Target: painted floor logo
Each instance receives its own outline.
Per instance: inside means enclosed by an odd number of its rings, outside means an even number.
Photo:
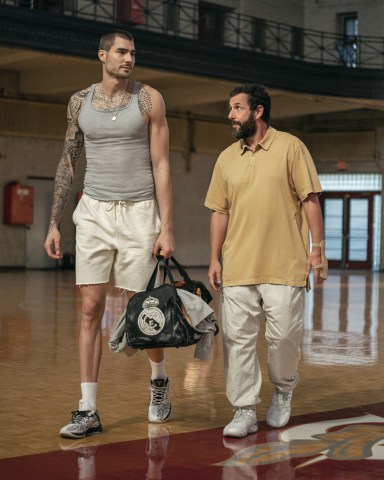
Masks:
[[[384,460],[384,417],[368,414],[358,417],[303,424],[290,428],[279,433],[279,441],[251,445],[246,448],[239,450],[231,457],[223,462],[215,464],[221,466],[254,466],[272,464],[296,458],[303,458],[312,457],[307,461],[299,466],[302,467],[325,460],[351,461],[360,460]]]

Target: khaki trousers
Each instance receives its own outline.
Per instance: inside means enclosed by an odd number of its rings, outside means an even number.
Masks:
[[[256,345],[261,320],[266,319],[266,331],[265,335],[268,349],[267,364],[270,382],[282,391],[291,391],[297,384],[299,379],[297,370],[301,354],[301,343],[303,335],[304,291],[303,287],[294,287],[283,285],[260,284],[260,285],[223,287],[222,329],[224,352],[224,369],[227,398],[234,407],[254,406],[260,401],[259,395],[262,379]]]

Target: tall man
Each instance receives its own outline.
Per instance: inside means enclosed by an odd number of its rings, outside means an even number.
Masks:
[[[272,403],[266,420],[271,427],[285,426],[290,418],[292,391],[300,379],[297,373],[303,329],[304,287],[309,287],[309,275],[313,267],[315,283],[321,283],[327,276],[327,263],[324,253],[323,220],[318,198],[321,188],[312,158],[304,144],[297,138],[287,133],[278,131],[269,125],[271,102],[269,95],[262,86],[256,84],[236,87],[230,94],[229,115],[233,135],[239,140],[222,152],[216,163],[204,206],[212,210],[211,225],[209,282],[218,293],[222,285],[223,310],[222,326],[224,350],[224,362],[227,397],[236,410],[234,418],[224,429],[224,436],[241,437],[257,431],[256,404],[260,401],[261,375],[256,349],[256,343],[261,317],[266,319],[266,338],[268,349],[268,369],[270,380],[274,386]],[[313,247],[309,253],[309,230]]]
[[[76,231],[76,283],[80,288],[82,300],[82,315],[79,340],[81,392],[80,408],[73,412],[71,422],[59,431],[62,437],[78,438],[103,431],[96,405],[97,382],[102,351],[101,322],[104,310],[108,283],[111,279],[116,287],[127,291],[128,295],[145,289],[155,264],[154,256],[160,252],[167,258],[174,252],[173,227],[173,206],[169,159],[169,138],[163,99],[157,90],[130,79],[135,63],[135,46],[133,36],[124,30],[105,34],[101,37],[98,54],[102,67],[102,81],[74,94],[69,100],[67,117],[68,123],[63,152],[56,172],[50,227],[44,246],[49,256],[55,259],[61,259],[59,223],[68,198],[83,145],[85,145],[87,163],[82,197],[73,215]],[[151,382],[151,398],[148,417],[151,422],[165,422],[172,413],[163,350],[147,350],[152,369]]]

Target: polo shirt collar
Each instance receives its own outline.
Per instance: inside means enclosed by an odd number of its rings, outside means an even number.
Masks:
[[[277,130],[272,127],[269,126],[265,135],[260,143],[258,144],[262,149],[267,151],[270,147],[276,135],[277,131]],[[242,138],[240,141],[239,139],[239,146],[242,154],[247,150],[251,150]]]

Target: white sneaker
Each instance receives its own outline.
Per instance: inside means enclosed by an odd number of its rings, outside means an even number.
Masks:
[[[257,432],[258,427],[257,422],[256,413],[254,409],[244,408],[239,408],[236,412],[233,420],[224,428],[223,433],[224,436],[235,437],[239,438],[244,437],[248,434]]]
[[[85,404],[84,400],[80,400],[79,405],[79,410],[72,411],[72,418],[70,423],[61,428],[60,432],[60,436],[66,438],[83,438],[89,435],[100,433],[103,431],[98,411],[86,409],[89,406]]]
[[[148,414],[148,418],[150,422],[159,423],[166,422],[170,418],[171,412],[171,404],[169,396],[169,383],[168,379],[161,379],[151,380],[150,385],[151,397]]]
[[[291,413],[291,409],[292,391],[286,392],[282,392],[275,387],[272,399],[272,404],[268,412],[267,417],[267,424],[272,427],[276,428],[280,428],[284,426],[288,423]]]

